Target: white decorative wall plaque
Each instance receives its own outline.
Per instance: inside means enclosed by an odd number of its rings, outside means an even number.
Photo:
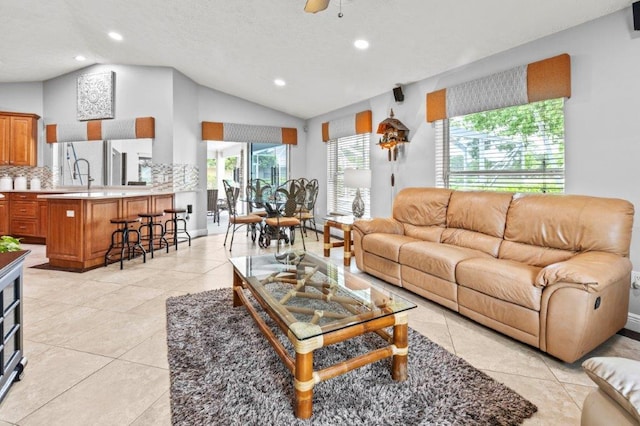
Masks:
[[[114,118],[114,79],[115,73],[112,71],[107,72],[81,75],[77,77],[77,120],[110,119]]]

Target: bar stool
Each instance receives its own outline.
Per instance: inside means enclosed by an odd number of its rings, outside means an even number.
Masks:
[[[139,217],[132,217],[128,218],[114,218],[110,220],[111,223],[120,226],[111,234],[111,244],[105,254],[105,267],[107,266],[112,255],[110,254],[113,249],[120,249],[120,255],[119,259],[120,263],[120,269],[123,269],[124,252],[127,251],[127,260],[130,260],[132,256],[135,256],[136,252],[141,253],[143,257],[143,263],[146,263],[146,252],[140,243],[141,242],[139,230],[129,227],[133,224],[141,222]],[[131,241],[131,234],[135,234],[136,237],[136,241]]]
[[[188,241],[189,246],[191,246],[191,237],[187,230],[187,223],[185,218],[178,215],[186,213],[186,209],[165,209],[164,212],[165,213],[171,214],[171,218],[165,221],[165,235],[168,235],[177,250],[179,241]],[[178,235],[181,234],[186,234],[186,237],[179,238]],[[178,224],[182,224],[182,229],[179,229]],[[172,225],[170,230],[169,224]]]
[[[138,216],[142,219],[147,219],[139,228],[142,241],[148,241],[148,250],[150,253],[152,258],[154,258],[154,248],[162,249],[165,246],[167,254],[169,250],[169,244],[165,237],[165,231],[163,223],[160,221],[155,221],[155,219],[164,215],[164,212],[151,212],[147,213],[139,213]],[[142,232],[146,229],[146,233]]]

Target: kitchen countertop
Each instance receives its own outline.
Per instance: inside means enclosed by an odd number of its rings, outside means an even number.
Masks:
[[[70,190],[66,189],[49,189],[41,188],[43,189],[33,190],[18,190],[14,189],[8,190],[1,190],[0,192],[3,193],[57,193],[70,192]],[[78,191],[73,191],[76,192],[80,192]]]
[[[71,199],[75,200],[88,199],[102,199],[121,198],[145,196],[176,194],[176,191],[163,191],[141,190],[132,190],[128,191],[118,190],[101,190],[103,191],[79,192],[66,193],[44,194],[38,195],[37,199]]]

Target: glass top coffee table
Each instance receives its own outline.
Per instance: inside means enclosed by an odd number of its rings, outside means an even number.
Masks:
[[[310,253],[298,252],[286,252],[257,256],[237,257],[230,259],[234,269],[234,279],[233,306],[244,305],[276,352],[294,376],[295,400],[294,414],[299,418],[310,418],[312,414],[313,385],[385,358],[392,358],[391,377],[398,382],[407,379],[408,329],[408,310],[413,309],[416,305],[392,293],[373,286],[366,278],[351,273]],[[373,331],[388,342],[388,346],[380,348],[318,371],[313,371],[313,351],[320,348],[365,334]],[[260,314],[243,289],[247,289],[266,313],[274,320],[293,345],[295,356],[290,355]],[[386,332],[386,327],[393,327],[392,335]]]

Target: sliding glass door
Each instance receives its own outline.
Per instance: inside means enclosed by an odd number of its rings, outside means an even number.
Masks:
[[[251,146],[250,165],[250,179],[263,179],[275,186],[285,182],[288,178],[288,145],[254,143],[249,146]]]

